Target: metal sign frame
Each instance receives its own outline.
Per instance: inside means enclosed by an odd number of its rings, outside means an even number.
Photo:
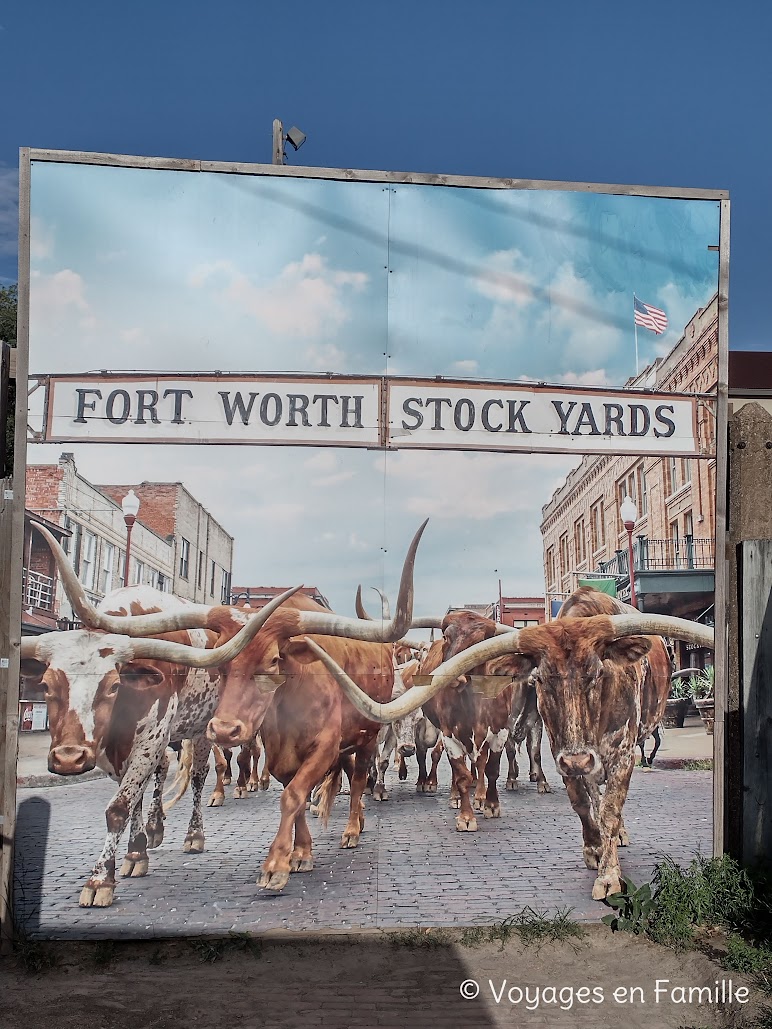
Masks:
[[[539,190],[714,201],[720,204],[718,297],[718,331],[716,517],[716,607],[723,612],[737,599],[728,596],[727,561],[718,557],[725,554],[726,528],[729,238],[729,191],[717,190],[539,180],[253,164],[24,148],[20,150],[19,296],[17,346],[17,381],[27,382],[29,359],[30,215],[30,184],[31,162],[45,162],[242,175],[335,180],[503,190]],[[0,609],[0,699],[3,778],[0,866],[0,914],[3,924],[3,946],[8,947],[11,936],[13,843],[16,800],[15,770],[18,734],[19,657],[26,465],[27,409],[24,390],[17,395],[12,514],[0,521],[0,553],[11,553],[8,571],[9,602]],[[727,688],[727,620],[716,633],[716,714],[714,738],[714,854],[725,852],[725,768]]]

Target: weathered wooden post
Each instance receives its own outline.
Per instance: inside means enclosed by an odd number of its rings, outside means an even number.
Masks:
[[[729,639],[728,704],[726,715],[726,773],[727,850],[747,866],[772,859],[772,623],[772,414],[754,401],[733,410],[729,419],[729,450],[727,553],[729,567],[728,600]]]

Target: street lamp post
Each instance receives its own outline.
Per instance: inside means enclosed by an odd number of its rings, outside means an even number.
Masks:
[[[131,539],[132,531],[140,506],[140,501],[132,489],[123,499],[121,504],[127,531],[127,538],[125,556],[125,563],[124,586],[130,585],[129,578]]]
[[[630,599],[631,605],[637,609],[637,598],[635,588],[632,535],[638,515],[636,504],[626,495],[620,507],[620,516],[628,536],[628,555],[630,590]]]

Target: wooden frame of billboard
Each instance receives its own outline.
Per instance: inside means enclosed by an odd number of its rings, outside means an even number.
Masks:
[[[505,190],[538,190],[713,201],[720,202],[718,308],[717,456],[716,477],[716,609],[726,611],[730,598],[727,594],[726,527],[728,360],[729,199],[727,190],[687,189],[637,185],[609,184],[304,167],[195,160],[20,148],[19,305],[17,339],[17,382],[27,382],[29,349],[30,225],[30,178],[32,161],[194,172],[228,173],[255,176],[323,179]],[[12,940],[13,912],[13,845],[16,805],[16,768],[18,740],[19,656],[20,641],[27,434],[26,391],[17,390],[15,437],[15,456],[12,499],[0,497],[0,749],[2,773],[0,868],[0,946],[6,952]],[[714,763],[713,852],[718,855],[726,850],[726,792],[727,628],[727,619],[716,639],[716,712],[714,738]]]

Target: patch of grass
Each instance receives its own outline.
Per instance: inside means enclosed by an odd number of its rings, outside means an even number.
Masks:
[[[696,759],[692,760],[685,760],[681,766],[683,770],[690,771],[712,771],[714,766],[713,759]]]
[[[758,1017],[754,1021],[751,1026],[751,1029],[772,1029],[772,1007],[766,1006],[761,1009]]]
[[[388,934],[389,942],[396,947],[403,947],[407,949],[437,949],[451,945],[452,941],[448,933],[444,930],[418,929],[411,929],[400,932],[392,932]]]
[[[232,932],[225,938],[205,937],[189,940],[189,945],[198,955],[202,962],[214,963],[229,953],[247,953],[254,957],[260,957],[262,952],[262,942],[245,932]]]
[[[13,939],[13,952],[22,968],[29,974],[39,975],[59,965],[59,957],[47,943],[30,938],[27,934],[17,929]]]
[[[755,976],[764,977],[769,983],[769,977],[772,973],[772,948],[763,944],[755,945],[736,933],[731,933],[727,940],[727,952],[723,962],[724,966],[729,970]]]
[[[473,948],[481,946],[488,938],[488,931],[487,927],[481,926],[475,927],[468,927],[463,930],[460,940],[462,946]]]
[[[571,908],[560,910],[553,916],[544,911],[539,911],[527,906],[521,911],[487,927],[466,930],[461,940],[462,944],[469,946],[478,946],[485,942],[500,942],[502,951],[504,946],[511,938],[516,937],[526,946],[535,946],[538,951],[545,943],[558,942],[566,942],[579,939],[584,936],[584,930],[580,924],[570,918]]]

